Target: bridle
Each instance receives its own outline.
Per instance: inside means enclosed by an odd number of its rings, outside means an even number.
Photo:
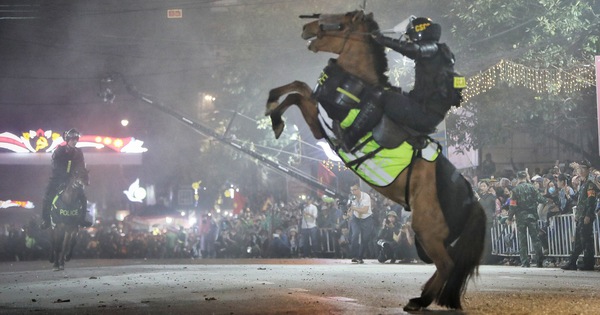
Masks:
[[[350,23],[349,27],[346,27],[346,24],[337,22],[330,22],[326,20],[334,15],[319,14],[315,14],[311,15],[300,15],[300,18],[318,19],[319,31],[317,34],[317,38],[321,38],[326,35],[333,36],[343,36],[331,33],[334,32],[343,33],[344,43],[343,41],[342,47],[338,53],[339,54],[344,51],[347,42],[352,36],[356,36],[357,40],[365,41],[365,36],[368,36],[372,34],[371,32],[359,32],[355,30],[355,23]]]
[[[74,189],[82,188],[88,184],[88,181],[86,177],[87,175],[87,170],[78,170],[71,176],[75,177],[71,180],[70,186]]]

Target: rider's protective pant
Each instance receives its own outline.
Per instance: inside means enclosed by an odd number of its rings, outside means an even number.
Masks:
[[[411,98],[409,94],[386,91],[383,96],[382,101],[385,114],[399,126],[406,126],[419,132],[425,134],[430,134],[434,132],[437,125],[442,122],[444,116],[434,111],[430,110],[425,106]]]
[[[55,182],[51,181],[50,182],[47,187],[46,190],[43,200],[42,207],[42,220],[45,222],[49,223],[50,221],[50,216],[52,204],[52,202],[58,191],[59,184]]]
[[[431,110],[412,99],[408,94],[391,91],[384,91],[378,101],[368,101],[361,104],[361,110],[351,125],[344,130],[343,139],[344,150],[348,151],[356,145],[358,141],[363,137],[377,125],[385,114],[393,121],[400,126],[406,126],[419,132],[425,134],[430,134],[434,132],[436,127],[445,117]]]

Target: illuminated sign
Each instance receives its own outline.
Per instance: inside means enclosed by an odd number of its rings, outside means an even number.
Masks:
[[[9,200],[5,200],[7,201],[0,200],[0,208],[19,207],[25,208],[26,209],[30,209],[34,208],[34,204],[30,201],[23,201]]]
[[[38,129],[37,131],[30,130],[29,132],[23,132],[20,137],[12,133],[6,132],[0,133],[0,148],[8,150],[17,153],[53,152],[59,146],[65,143],[60,133],[47,130]],[[143,141],[131,137],[121,138],[117,138],[95,135],[82,135],[77,144],[77,148],[85,148],[90,147],[98,149],[107,148],[113,151],[121,153],[142,153],[148,151],[143,146]]]
[[[182,18],[182,9],[170,9],[168,10],[167,11],[167,18],[171,19],[174,18]]]
[[[131,202],[136,202],[140,203],[146,198],[147,194],[146,190],[142,187],[140,186],[139,182],[140,182],[139,178],[129,186],[128,190],[124,191],[123,192]]]

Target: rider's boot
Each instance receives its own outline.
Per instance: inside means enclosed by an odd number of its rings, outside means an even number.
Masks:
[[[51,227],[51,220],[50,216],[51,206],[51,201],[50,197],[46,195],[43,200],[42,207],[42,223],[40,227],[43,230],[47,229]]]
[[[364,103],[359,113],[356,117],[351,125],[344,129],[342,140],[342,147],[345,151],[350,152],[357,142],[376,126],[380,121],[383,115],[383,110],[378,103],[379,98],[377,94],[372,100]]]
[[[42,223],[40,227],[40,229],[44,230],[50,228],[51,226],[50,219],[43,219]]]
[[[40,227],[43,230],[47,229],[51,227],[51,222],[50,213],[49,209],[47,212],[45,209],[42,212],[42,223]]]
[[[80,200],[80,204],[83,206],[80,208],[79,219],[79,225],[86,228],[91,226],[94,224],[93,223],[86,220],[87,208],[87,198],[83,192],[80,192],[79,196]]]

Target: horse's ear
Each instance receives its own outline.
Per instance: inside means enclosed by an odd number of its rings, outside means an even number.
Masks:
[[[373,20],[373,14],[372,12],[368,14],[366,16],[367,21],[368,20]]]
[[[364,20],[365,15],[363,10],[359,10],[354,16],[352,20],[353,24],[355,22]]]

